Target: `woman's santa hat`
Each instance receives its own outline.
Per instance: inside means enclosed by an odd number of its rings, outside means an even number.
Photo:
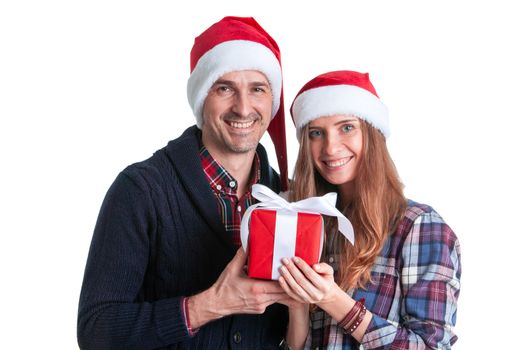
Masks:
[[[269,133],[275,148],[280,171],[282,190],[287,190],[287,166],[285,125],[280,51],[276,42],[253,18],[231,17],[226,17],[214,24],[199,36],[195,38],[195,42],[190,54],[191,66],[191,73],[187,85],[187,92],[188,100],[195,116],[197,126],[201,129],[203,121],[202,111],[204,102],[212,85],[224,74],[235,71],[248,70],[257,70],[264,74],[268,80],[272,91],[272,120],[268,128]]]
[[[298,137],[301,129],[311,121],[324,116],[345,115],[351,115],[366,121],[381,132],[387,138],[390,132],[387,107],[381,102],[374,87],[370,81],[368,73],[362,73],[351,71],[333,71],[318,76],[306,83],[297,95],[292,104],[291,111],[292,117],[296,127]]]

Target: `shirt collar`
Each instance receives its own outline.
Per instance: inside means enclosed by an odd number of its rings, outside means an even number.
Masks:
[[[201,142],[201,147],[199,153],[203,170],[209,183],[211,188],[218,194],[236,195],[237,187],[237,180],[231,176],[225,168],[218,162],[214,159],[205,146]],[[252,165],[251,174],[248,188],[250,189],[253,184],[260,182],[261,175],[260,166],[260,160],[256,151]]]

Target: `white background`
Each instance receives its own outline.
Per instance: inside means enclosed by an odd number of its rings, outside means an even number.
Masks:
[[[524,14],[511,1],[380,1],[302,2],[268,1],[253,2],[107,1],[2,1],[0,7],[0,206],[1,229],[0,258],[1,349],[76,349],[76,313],[85,262],[97,214],[105,193],[119,171],[129,164],[147,158],[194,122],[185,91],[189,70],[189,53],[195,36],[225,15],[254,16],[281,46],[286,109],[301,86],[313,76],[330,70],[347,69],[369,72],[377,91],[390,110],[392,136],[387,142],[405,185],[407,197],[432,205],[456,232],[462,245],[463,276],[456,331],[459,336],[456,349],[516,349],[520,343],[524,308],[520,293],[523,245],[523,160],[525,56],[523,52]],[[298,148],[291,122],[288,126],[289,163],[292,170]]]

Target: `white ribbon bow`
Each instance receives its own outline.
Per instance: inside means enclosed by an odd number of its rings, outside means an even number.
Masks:
[[[267,187],[259,184],[252,185],[252,196],[260,201],[247,209],[241,221],[240,233],[242,246],[245,251],[247,251],[248,239],[249,232],[248,227],[251,212],[257,208],[272,209],[278,209],[293,212],[299,212],[317,214],[322,214],[337,217],[339,231],[354,245],[354,230],[349,220],[335,207],[337,198],[337,194],[333,192],[326,194],[321,197],[312,197],[296,202],[290,203]]]

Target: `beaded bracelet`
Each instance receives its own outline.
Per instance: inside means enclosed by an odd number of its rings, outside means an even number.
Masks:
[[[364,301],[364,299],[363,298],[356,302],[355,302],[353,306],[343,319],[337,324],[342,328],[346,330],[351,321],[353,320],[356,315],[358,315],[363,305]]]

